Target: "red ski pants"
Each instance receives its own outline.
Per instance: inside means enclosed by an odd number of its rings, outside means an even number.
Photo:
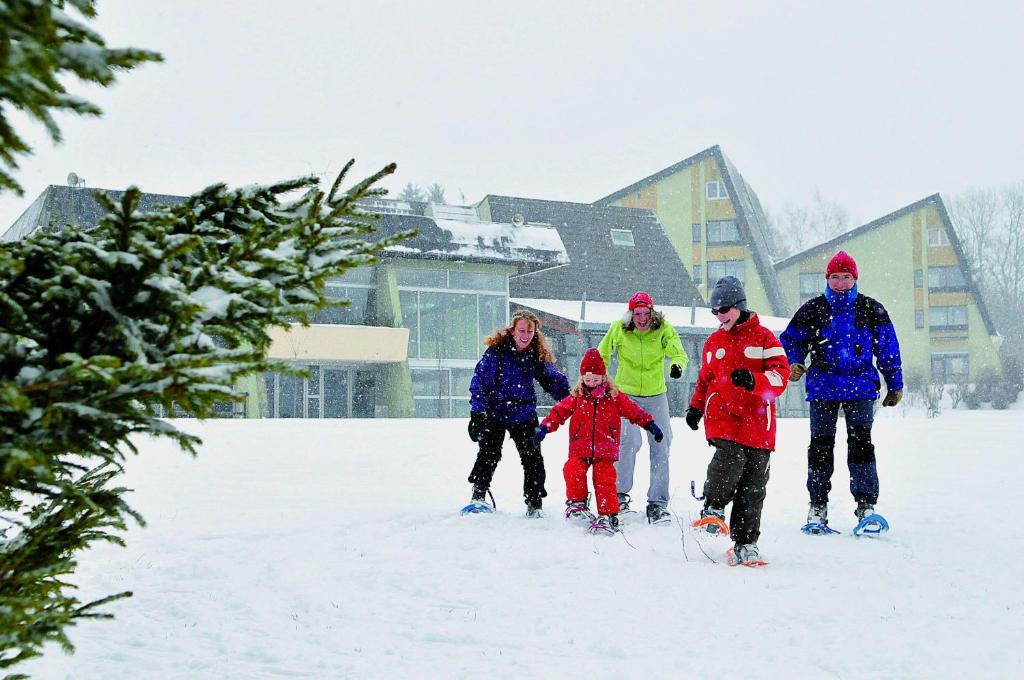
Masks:
[[[598,513],[602,515],[617,514],[620,509],[616,489],[616,472],[613,460],[605,459],[595,459],[593,463],[593,484],[597,502]],[[584,501],[588,496],[587,471],[591,466],[592,459],[586,458],[570,457],[566,462],[563,468],[568,501]]]

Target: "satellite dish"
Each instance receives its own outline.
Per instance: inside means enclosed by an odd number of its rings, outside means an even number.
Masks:
[[[77,186],[80,179],[78,175],[73,171],[68,174],[67,179],[67,184],[72,187]]]
[[[512,216],[512,223],[514,226],[521,227],[525,225],[525,217],[521,214],[517,213]]]

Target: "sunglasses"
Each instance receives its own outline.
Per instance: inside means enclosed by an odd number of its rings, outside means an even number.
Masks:
[[[714,315],[726,314],[732,310],[736,305],[725,305],[718,308],[712,308],[711,310]]]

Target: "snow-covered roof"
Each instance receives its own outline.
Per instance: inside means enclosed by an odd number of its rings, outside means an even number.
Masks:
[[[503,263],[516,266],[523,271],[533,271],[569,264],[569,257],[558,231],[552,228],[496,222],[469,221],[461,219],[442,219],[426,216],[382,214],[377,226],[382,234],[390,234],[409,229],[417,229],[417,235],[387,249],[387,253],[423,258]]]
[[[583,313],[583,305],[581,301],[573,301],[550,299],[520,298],[511,298],[509,302],[574,322],[582,329],[606,328],[614,321],[622,318],[627,310],[626,301],[618,302],[603,302],[585,301],[585,318],[580,318]],[[713,331],[721,325],[708,307],[659,306],[656,307],[674,327],[681,329],[696,328]],[[789,318],[758,315],[761,324],[778,335],[788,326]]]

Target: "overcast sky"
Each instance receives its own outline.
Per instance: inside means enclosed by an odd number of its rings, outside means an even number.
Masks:
[[[488,193],[590,202],[717,143],[737,166],[769,211],[780,213],[786,204],[806,203],[814,190],[846,207],[856,226],[939,191],[947,198],[975,186],[997,187],[1024,180],[1021,74],[1024,2],[758,2],[397,2],[176,0],[172,2],[99,0],[96,27],[111,47],[132,46],[160,50],[167,61],[122,75],[115,88],[83,91],[105,110],[103,118],[61,118],[65,141],[55,148],[38,127],[15,120],[37,149],[16,174],[27,195],[0,194],[0,225],[5,229],[48,184],[60,184],[74,170],[92,187],[121,188],[133,183],[152,193],[188,194],[219,180],[238,186],[310,173],[334,173],[352,156],[360,177],[394,160],[400,171],[384,185],[397,193],[406,182],[444,185],[450,203],[474,203]]]

